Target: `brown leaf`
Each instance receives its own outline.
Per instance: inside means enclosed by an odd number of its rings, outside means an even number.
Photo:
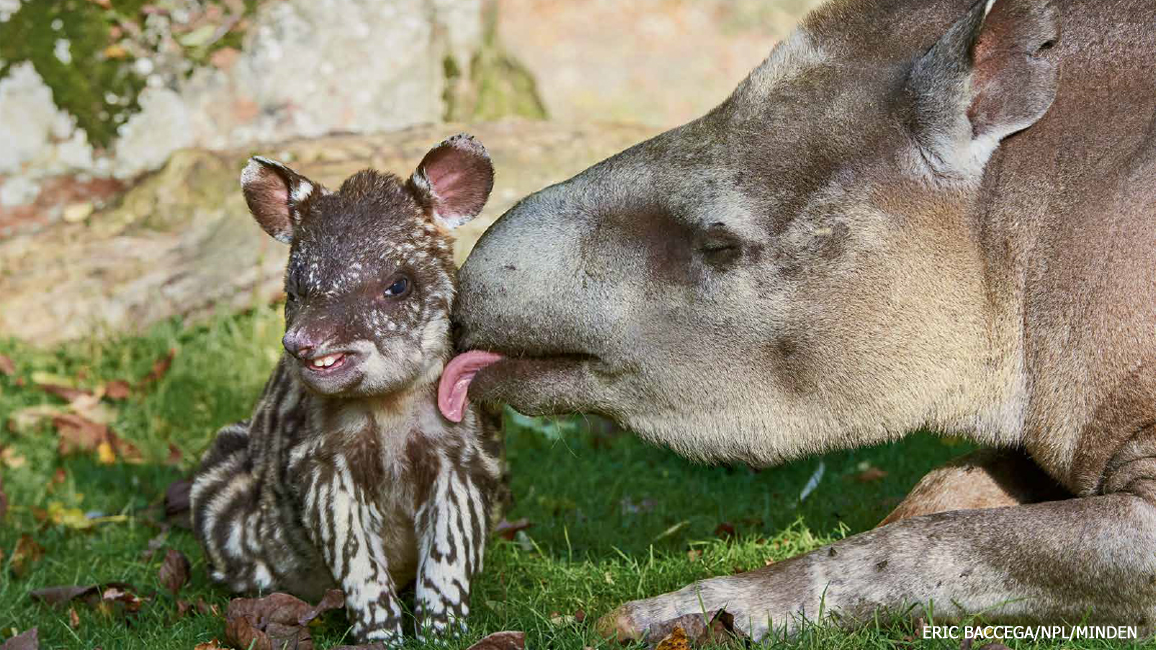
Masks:
[[[28,630],[23,633],[10,638],[0,645],[0,650],[39,650],[38,629],[35,627]]]
[[[345,598],[343,592],[337,589],[328,589],[317,605],[298,617],[297,624],[304,626],[308,624],[323,613],[327,611],[344,608],[345,604]]]
[[[525,646],[525,633],[521,631],[502,631],[488,635],[469,647],[467,650],[524,650]]]
[[[888,475],[888,472],[876,467],[868,467],[868,468],[858,473],[853,475],[854,480],[863,483],[868,483],[883,479]]]
[[[534,526],[527,518],[522,518],[513,522],[503,519],[494,527],[494,534],[510,541],[514,540],[517,532]]]
[[[579,624],[585,621],[587,615],[585,611],[581,609],[576,610],[574,614],[574,618]]]
[[[164,504],[166,517],[171,519],[173,524],[182,528],[191,529],[190,508],[190,494],[192,483],[191,479],[184,479],[173,482],[166,490]]]
[[[676,626],[670,633],[660,640],[654,650],[690,650],[690,646],[689,641],[685,632],[681,627]]]
[[[701,549],[689,549],[687,552],[687,557],[690,562],[694,562],[699,560],[703,553]]]
[[[227,618],[225,632],[226,642],[235,647],[251,650],[273,650],[273,645],[269,638],[261,631],[255,628],[248,617]]]
[[[79,616],[74,608],[70,607],[68,615],[69,615],[69,626],[73,629],[77,629],[80,623]]]
[[[198,613],[204,615],[221,616],[217,605],[213,604],[211,605],[207,603],[200,597],[195,604]]]
[[[167,354],[154,362],[152,369],[148,375],[138,384],[138,387],[143,387],[149,384],[160,381],[167,373],[170,368],[176,353],[176,348],[170,348]]]
[[[11,358],[5,355],[0,355],[0,374],[8,375],[12,375],[16,373],[15,365]]]
[[[183,459],[183,453],[181,449],[171,442],[168,445],[168,454],[165,461],[165,465],[175,466],[179,466]]]
[[[215,638],[210,641],[201,643],[194,646],[194,650],[222,650],[223,646],[220,645],[220,641]]]
[[[714,532],[715,536],[725,540],[733,538],[736,536],[736,530],[734,525],[729,522],[721,522],[716,528]]]
[[[735,637],[741,637],[742,633],[733,626],[733,616],[724,610],[716,610],[705,613],[692,613],[649,627],[647,639],[661,639],[656,649],[671,650],[689,648],[691,644],[724,643]],[[662,645],[669,640],[673,644],[682,643],[685,645]]]
[[[108,443],[110,439],[110,433],[108,427],[73,413],[62,413],[52,417],[59,434],[58,450],[61,455],[67,455],[78,451],[83,452],[96,451],[101,443]]]
[[[130,613],[138,611],[144,602],[132,592],[136,590],[132,584],[118,582],[111,582],[102,584],[53,586],[30,591],[31,599],[53,606],[67,605],[77,600],[82,600],[91,605],[107,605],[111,610],[113,603]]]
[[[49,605],[56,606],[72,602],[73,600],[98,593],[99,585],[88,585],[86,586],[56,586],[37,589],[29,593],[31,598]]]
[[[113,380],[104,385],[104,393],[107,398],[114,400],[123,400],[128,398],[131,394],[132,389],[129,383],[123,380]]]
[[[77,398],[94,395],[91,391],[68,386],[48,383],[49,384],[36,384],[37,388],[66,401],[71,402]]]
[[[189,561],[181,551],[169,548],[166,553],[158,572],[158,581],[175,596],[188,581],[191,569]]]
[[[312,650],[313,644],[308,623],[322,612],[344,606],[344,596],[339,590],[329,590],[316,607],[288,594],[278,592],[262,598],[236,598],[230,601],[226,615],[226,641],[236,647],[263,649]]]
[[[44,557],[45,549],[32,536],[26,533],[21,535],[14,549],[10,563],[13,572],[18,578],[23,576],[32,565]]]

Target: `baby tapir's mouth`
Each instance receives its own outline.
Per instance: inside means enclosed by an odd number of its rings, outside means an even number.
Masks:
[[[302,362],[310,371],[322,373],[333,372],[345,364],[347,357],[345,353],[337,352],[302,360]]]

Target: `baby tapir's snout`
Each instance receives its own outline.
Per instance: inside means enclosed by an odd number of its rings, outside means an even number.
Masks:
[[[299,359],[303,359],[308,358],[309,354],[318,347],[319,339],[320,338],[306,328],[301,326],[296,326],[289,329],[283,337],[282,342],[285,349],[289,354]]]

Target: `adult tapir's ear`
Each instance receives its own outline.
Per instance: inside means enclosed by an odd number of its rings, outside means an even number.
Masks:
[[[411,187],[420,200],[433,214],[436,219],[450,229],[460,226],[480,213],[493,187],[494,171],[488,155],[482,144],[468,134],[460,134],[447,139],[427,153],[410,179]]]
[[[265,158],[256,156],[251,158],[241,174],[242,191],[250,211],[257,222],[269,235],[284,243],[291,243],[293,230],[299,221],[299,208],[317,190],[317,185],[281,163]]]
[[[1060,35],[1058,11],[1046,0],[980,0],[913,66],[907,85],[915,101],[914,134],[925,159],[937,176],[967,182],[976,182],[1001,139],[1031,125],[1044,115],[1054,100],[1057,84],[1057,62],[1048,53]]]

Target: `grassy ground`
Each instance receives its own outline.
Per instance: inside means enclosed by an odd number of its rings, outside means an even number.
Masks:
[[[484,575],[477,581],[469,641],[497,630],[525,630],[529,648],[607,647],[593,632],[591,622],[621,601],[670,591],[698,578],[762,566],[875,525],[927,469],[967,449],[927,436],[915,436],[901,443],[825,456],[825,476],[811,496],[800,504],[797,497],[821,459],[812,459],[756,473],[744,467],[711,467],[692,464],[628,436],[606,437],[578,419],[534,423],[511,416],[508,441],[517,503],[509,518],[527,517],[534,525],[513,541],[498,540],[489,547]],[[278,353],[281,320],[273,308],[188,329],[170,323],[140,337],[104,342],[94,340],[43,353],[12,342],[0,342],[0,353],[15,360],[15,375],[0,375],[0,423],[29,406],[64,403],[31,386],[35,378],[80,379],[81,386],[94,387],[113,379],[137,380],[148,375],[155,361],[176,349],[171,367],[163,377],[115,404],[114,432],[137,446],[145,462],[132,464],[86,452],[60,457],[51,423],[0,432],[0,470],[10,506],[0,528],[0,639],[38,625],[43,648],[193,648],[195,644],[224,636],[224,620],[214,615],[178,615],[176,600],[159,586],[157,572],[163,551],[146,560],[141,553],[158,533],[153,512],[169,483],[187,474],[219,425],[245,417]],[[131,582],[148,601],[133,617],[76,604],[75,614],[31,601],[28,591],[50,585],[101,583],[110,581]],[[784,647],[823,649],[839,648],[958,647],[958,643],[910,642],[911,624],[900,616],[854,633],[814,626]],[[179,595],[190,602],[200,598],[223,609],[230,595],[208,583],[203,556],[189,532],[173,528],[163,545],[184,552],[192,562],[192,580]],[[328,614],[315,633],[321,649],[344,639],[347,626],[342,614]],[[40,561],[21,562],[15,549],[26,534],[45,549]],[[113,517],[81,530],[67,513]],[[866,482],[853,479],[869,466],[887,471],[887,476]],[[738,532],[733,539],[722,540],[716,532],[724,521]],[[580,624],[571,617],[580,610],[589,616]],[[1086,642],[1079,648],[1116,647]],[[1008,642],[1018,648],[1049,646]]]

